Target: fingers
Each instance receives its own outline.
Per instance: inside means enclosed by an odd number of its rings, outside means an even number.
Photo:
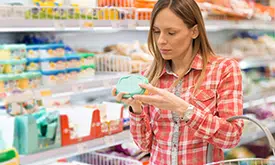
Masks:
[[[149,95],[150,96],[146,95],[137,95],[133,96],[134,99],[143,103],[152,105],[163,102],[162,98],[156,95],[151,96]]]
[[[129,94],[126,92],[121,92],[116,96],[116,100],[120,102],[121,101],[122,101],[124,95]]]
[[[112,96],[116,96],[116,88],[113,88],[112,91]]]
[[[146,89],[149,93],[161,95],[162,94],[161,89],[158,88],[153,86],[150,84],[139,84],[140,87]]]

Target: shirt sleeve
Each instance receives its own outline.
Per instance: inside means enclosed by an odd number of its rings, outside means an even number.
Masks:
[[[217,115],[214,115],[206,112],[201,109],[197,108],[194,109],[194,113],[191,118],[187,123],[188,126],[195,130],[195,136],[207,140],[211,144],[219,148],[230,148],[234,147],[239,143],[243,128],[244,124],[242,120],[236,120],[232,122],[227,122],[226,119],[233,116],[238,116],[243,114],[243,100],[242,81],[241,72],[239,66],[237,62],[233,60],[228,60],[225,64],[222,70],[220,82],[217,88],[217,103],[216,107]]]
[[[141,114],[135,114],[131,112],[130,113],[130,131],[132,135],[134,141],[140,149],[146,152],[150,152],[151,150],[153,135],[152,130],[150,124],[149,110],[149,106],[144,106]]]

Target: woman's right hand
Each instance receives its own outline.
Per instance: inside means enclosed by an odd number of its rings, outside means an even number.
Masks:
[[[112,95],[115,96],[117,102],[123,102],[123,103],[132,107],[134,113],[139,114],[143,113],[142,112],[142,103],[140,101],[136,100],[133,98],[124,99],[123,96],[124,95],[129,93],[123,92],[122,92],[118,94],[116,94],[116,88],[113,88],[112,91]]]

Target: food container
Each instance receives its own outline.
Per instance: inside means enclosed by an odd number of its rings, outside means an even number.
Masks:
[[[77,68],[79,69],[76,68],[72,68],[74,69],[67,69],[67,77],[68,81],[74,81],[79,79],[79,74],[80,76],[81,69]]]
[[[95,74],[95,65],[91,65],[87,66],[82,66],[81,69],[80,78],[90,78],[94,76]]]
[[[5,80],[3,81],[4,83],[4,88],[5,92],[11,92],[17,89],[18,89],[20,77],[19,74],[7,74],[9,75],[5,75],[1,78],[4,78],[1,80]]]
[[[8,88],[9,79],[9,75],[7,75],[1,74],[0,77],[0,92],[2,93],[3,92],[7,92]]]
[[[84,54],[79,54],[79,55],[81,58],[81,65],[84,66],[95,65],[95,54],[91,53],[86,53]]]
[[[38,58],[28,58],[27,61],[26,67],[26,71],[40,71],[41,70],[40,59]]]
[[[25,70],[25,66],[27,61],[26,59],[23,59],[19,60],[7,60],[7,63],[4,68],[4,73],[9,74],[16,74],[21,73]]]
[[[129,98],[133,96],[138,94],[141,95],[145,93],[145,89],[140,87],[139,85],[140,83],[147,84],[149,83],[148,79],[145,77],[138,75],[127,75],[129,76],[125,76],[121,77],[116,85],[116,90],[117,94],[122,92],[126,92],[129,94],[124,95],[123,98]]]
[[[0,74],[3,74],[4,73],[4,69],[6,65],[10,63],[9,60],[0,60]]]
[[[66,68],[66,58],[58,57],[54,57],[56,58],[48,58],[40,59],[41,65],[41,70],[44,71],[48,71],[61,70],[65,70]]]
[[[29,74],[27,73],[22,73],[19,75],[18,86],[17,87],[21,90],[25,90],[29,88]]]
[[[60,57],[64,57],[65,53],[65,49],[63,44],[49,44],[47,45],[41,45],[40,50],[40,57],[43,58],[47,58]]]
[[[50,85],[48,86],[62,84],[66,82],[67,78],[66,71],[64,70],[57,70],[53,71],[42,71],[42,79],[43,85]]]
[[[26,48],[27,54],[26,52],[26,57],[30,59],[34,58],[35,59],[40,57],[40,49],[41,45],[27,45]]]
[[[80,56],[76,55],[68,55],[67,57],[66,55],[67,67],[68,68],[80,68],[81,67],[80,58],[81,60]]]
[[[26,57],[26,45],[24,44],[12,44],[8,45],[3,45],[3,49],[9,50],[10,52],[10,59],[14,60],[18,60],[23,59]]]
[[[39,72],[30,72],[28,77],[29,79],[29,88],[34,89],[40,88],[42,84],[42,74]]]

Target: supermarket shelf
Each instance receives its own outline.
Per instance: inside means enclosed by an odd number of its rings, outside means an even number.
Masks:
[[[241,69],[247,69],[251,68],[264,67],[268,66],[272,63],[275,63],[275,56],[263,56],[261,57],[248,57],[243,60],[242,59],[239,63]]]
[[[131,136],[129,131],[128,130],[117,134],[101,138],[86,142],[59,148],[43,152],[30,155],[26,156],[21,156],[20,159],[20,164],[23,165],[46,165],[50,163],[52,163],[59,159],[72,157],[78,155],[110,147],[119,144],[130,141],[131,140]]]
[[[250,134],[243,134],[243,136],[242,136],[239,144],[238,145],[238,146],[250,143],[255,141],[256,140],[260,139],[267,136],[265,134],[261,129],[257,129],[257,131],[255,132],[252,133],[254,134],[248,133]],[[271,122],[270,121],[267,125],[266,123],[266,126],[270,131],[272,134],[275,133],[275,121]]]
[[[275,94],[273,90],[269,90],[271,91],[259,92],[245,96],[244,97],[244,103],[243,108],[245,109],[250,107],[262,105],[266,103],[270,103],[275,102]]]

